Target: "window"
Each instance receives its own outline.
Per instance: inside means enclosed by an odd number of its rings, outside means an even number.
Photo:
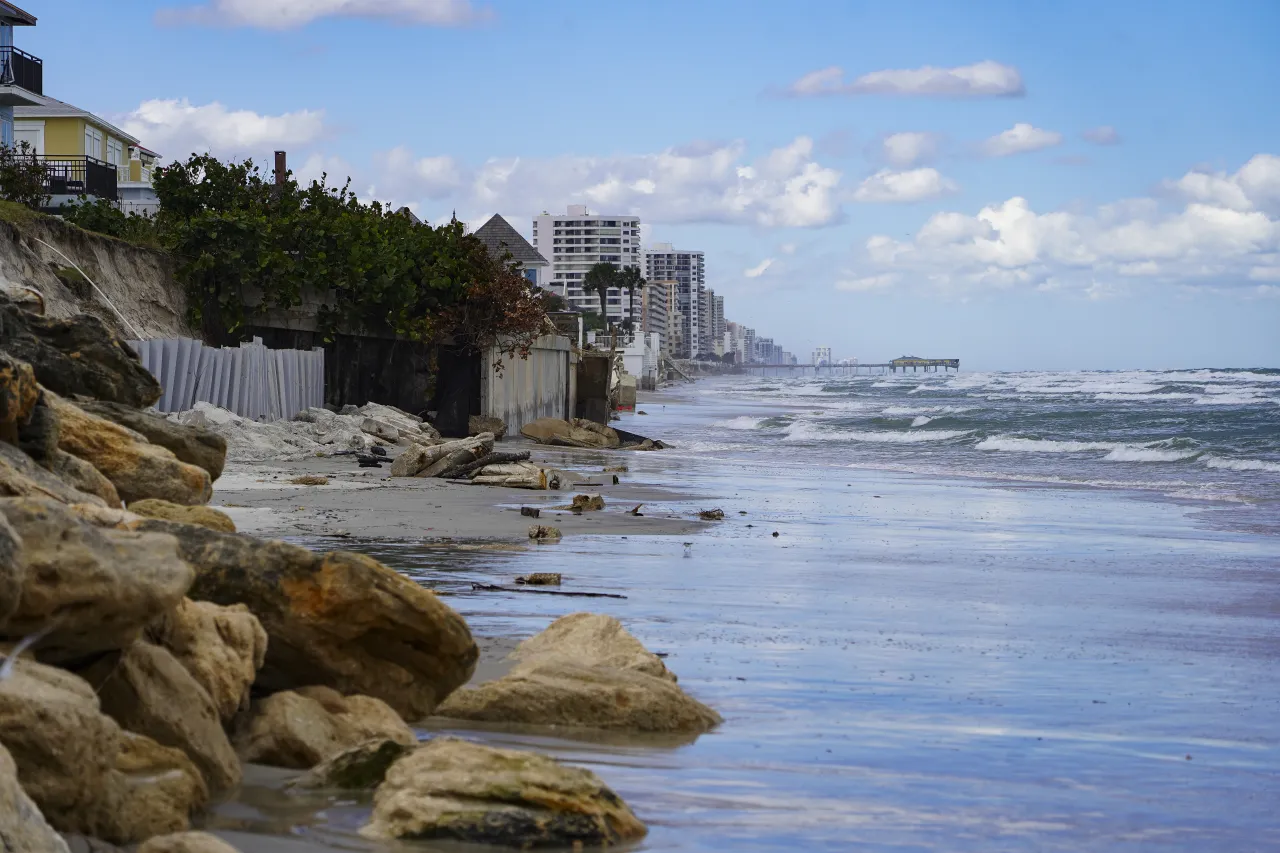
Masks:
[[[103,136],[101,132],[91,126],[85,125],[85,138],[84,142],[86,155],[98,159],[103,159]]]
[[[120,166],[127,165],[127,161],[124,158],[124,153],[122,144],[119,140],[112,138],[108,138],[106,147],[107,155],[106,160],[113,165]]]

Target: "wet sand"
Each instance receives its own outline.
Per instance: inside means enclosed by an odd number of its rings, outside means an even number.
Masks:
[[[448,595],[486,647],[477,680],[501,674],[503,652],[563,614],[586,609],[615,614],[680,676],[682,686],[723,713],[725,725],[692,743],[663,744],[636,738],[549,731],[502,731],[428,719],[421,735],[446,732],[498,745],[534,748],[593,769],[630,803],[652,832],[636,849],[649,851],[898,850],[999,851],[1243,851],[1280,849],[1280,688],[1274,676],[1280,647],[1280,539],[1273,533],[1209,526],[1192,507],[1107,491],[1019,487],[848,469],[816,460],[807,465],[745,460],[692,442],[682,450],[632,456],[628,488],[666,491],[661,510],[684,518],[713,495],[728,517],[688,537],[577,533],[555,546],[450,548],[405,538],[355,541],[355,546]],[[370,847],[354,836],[368,809],[367,798],[327,797],[305,801],[280,793],[281,773],[257,770],[238,801],[221,806],[212,823],[248,853],[349,849],[382,853],[450,849],[430,844]],[[587,600],[472,590],[471,583],[501,584],[530,571],[561,571],[567,588],[627,596]],[[644,422],[677,435],[716,415],[668,400],[668,415]]]

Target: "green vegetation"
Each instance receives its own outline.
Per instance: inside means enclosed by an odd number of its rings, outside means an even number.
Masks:
[[[585,274],[581,287],[584,293],[597,293],[601,308],[600,316],[607,321],[607,291],[611,288],[618,286],[618,270],[613,264],[606,262],[596,262]]]
[[[59,212],[63,219],[84,229],[140,245],[154,247],[159,246],[159,236],[154,222],[148,217],[120,211],[111,201],[104,199],[89,200],[83,197],[79,203],[61,205]]]
[[[23,142],[16,146],[0,145],[0,199],[16,203],[36,211],[47,204],[49,198],[45,191],[45,170],[43,165],[34,155],[29,143]]]

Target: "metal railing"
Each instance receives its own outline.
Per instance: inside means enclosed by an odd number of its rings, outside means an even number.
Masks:
[[[43,60],[12,46],[0,46],[0,85],[15,85],[37,94],[43,94]]]
[[[117,201],[119,173],[116,166],[96,158],[82,155],[40,155],[33,158],[44,164],[46,176],[45,191],[51,196],[69,195],[74,196],[84,195]]]

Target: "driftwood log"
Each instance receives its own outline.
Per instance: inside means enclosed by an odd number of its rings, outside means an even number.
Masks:
[[[490,453],[478,459],[446,470],[437,476],[445,479],[457,479],[469,476],[474,472],[488,465],[524,461],[530,458],[530,451],[523,451],[519,452],[498,452]]]

